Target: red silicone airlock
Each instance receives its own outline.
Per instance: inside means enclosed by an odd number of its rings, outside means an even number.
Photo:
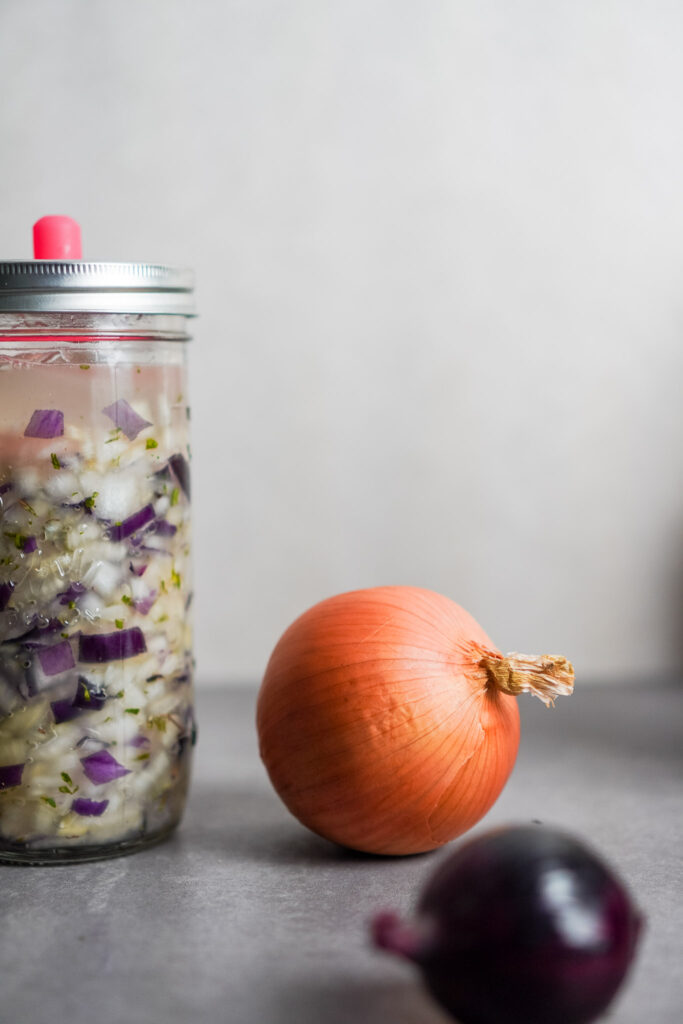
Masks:
[[[45,216],[37,221],[33,227],[34,258],[50,260],[78,260],[82,257],[80,225],[74,220],[65,216]]]

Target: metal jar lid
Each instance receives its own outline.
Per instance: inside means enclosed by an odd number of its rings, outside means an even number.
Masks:
[[[152,314],[195,316],[194,275],[190,270],[145,263],[119,263],[37,259],[39,260],[0,262],[0,312],[66,312]]]

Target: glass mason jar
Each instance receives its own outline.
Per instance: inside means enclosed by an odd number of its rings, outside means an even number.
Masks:
[[[189,427],[186,369],[187,317],[193,315],[191,273],[151,265],[29,261],[0,264],[0,861],[43,863],[98,859],[131,852],[164,838],[180,821],[188,786],[191,750],[195,740],[192,680]]]

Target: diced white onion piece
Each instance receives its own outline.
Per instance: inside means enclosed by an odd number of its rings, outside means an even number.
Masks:
[[[79,481],[75,474],[67,470],[63,469],[53,473],[46,481],[44,487],[45,491],[52,500],[59,501],[64,501],[70,504],[75,504],[83,500],[84,496],[81,490]]]
[[[19,764],[24,763],[27,753],[27,745],[25,740],[17,738],[10,738],[3,741],[0,747],[0,767]]]
[[[79,598],[79,608],[81,612],[89,621],[97,621],[101,616],[103,608],[103,603],[96,593],[89,591]]]
[[[121,581],[121,571],[119,567],[113,565],[109,562],[100,562],[96,571],[89,584],[99,595],[105,598],[110,598],[114,593]]]
[[[157,517],[163,517],[170,507],[170,498],[166,495],[162,495],[154,504],[155,513]]]
[[[98,518],[120,523],[146,504],[149,493],[149,485],[145,486],[140,474],[129,471],[113,472],[106,475],[91,473],[82,473],[81,480],[85,492],[91,494],[97,492],[94,509]]]

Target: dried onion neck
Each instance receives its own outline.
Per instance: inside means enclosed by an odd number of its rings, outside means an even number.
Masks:
[[[537,697],[547,706],[552,706],[557,696],[569,695],[573,692],[574,672],[572,664],[563,656],[549,655],[533,656],[512,652],[504,657],[486,656],[481,659],[478,665],[486,671],[489,685],[514,696],[527,692]]]

